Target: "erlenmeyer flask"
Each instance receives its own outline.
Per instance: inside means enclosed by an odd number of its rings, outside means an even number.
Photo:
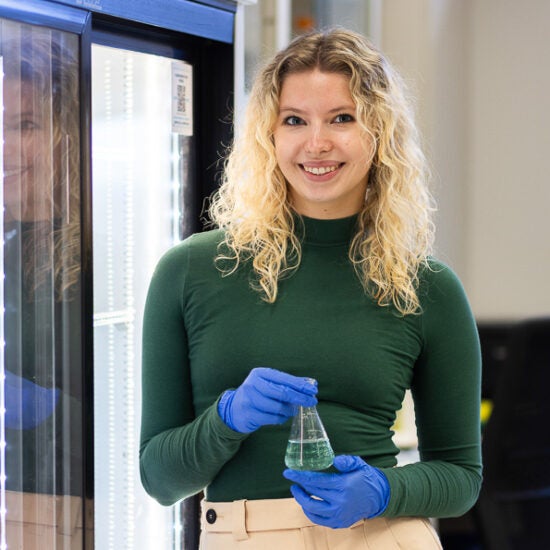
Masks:
[[[315,406],[311,407],[307,407],[299,406],[296,414],[293,419],[285,457],[285,463],[288,468],[296,470],[323,470],[331,466],[334,458],[334,454],[324,427]]]

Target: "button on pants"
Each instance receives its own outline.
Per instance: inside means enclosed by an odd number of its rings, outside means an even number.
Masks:
[[[317,525],[309,521],[298,504],[293,498],[283,499],[224,502],[202,502],[200,550],[380,550],[441,550],[442,546],[436,533],[428,519],[407,517],[401,518],[376,518],[360,521],[348,528],[334,529]]]

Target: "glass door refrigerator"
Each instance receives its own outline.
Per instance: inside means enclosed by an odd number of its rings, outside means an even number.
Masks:
[[[2,147],[0,151],[3,184],[0,190],[2,231],[0,291],[0,549],[107,550],[192,549],[196,544],[195,518],[181,504],[165,508],[146,495],[140,483],[138,463],[140,416],[140,361],[142,313],[148,283],[159,257],[178,241],[201,229],[203,200],[216,188],[223,148],[231,141],[230,109],[232,105],[234,2],[221,0],[151,2],[147,0],[0,0],[0,83]]]

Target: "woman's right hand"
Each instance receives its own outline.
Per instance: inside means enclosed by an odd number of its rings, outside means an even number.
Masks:
[[[5,424],[7,428],[23,430],[31,429],[35,428],[49,418],[57,405],[60,394],[60,390],[55,388],[50,389],[37,385],[31,381],[14,374],[9,371],[5,371]]]
[[[309,407],[317,404],[317,382],[310,378],[298,377],[270,368],[260,367],[252,370],[241,386],[235,390],[228,390],[222,396],[218,404],[218,411],[224,423],[234,430],[241,433],[250,433],[264,425],[282,424],[295,414],[295,407],[299,405]]]

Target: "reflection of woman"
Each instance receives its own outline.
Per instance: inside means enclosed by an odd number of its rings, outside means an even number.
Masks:
[[[63,44],[62,34],[48,31],[22,31],[20,26],[3,26],[2,58],[3,62],[4,207],[4,267],[6,402],[6,486],[7,490],[51,494],[79,494],[81,490],[80,423],[80,361],[79,340],[80,244],[78,78],[76,59]]]
[[[365,548],[441,548],[426,517],[460,515],[476,501],[481,479],[479,428],[480,359],[476,328],[462,287],[450,269],[429,256],[432,238],[431,202],[425,186],[424,163],[401,82],[384,57],[361,36],[341,29],[299,37],[259,73],[249,101],[248,118],[230,155],[223,184],[211,210],[220,229],[193,236],[167,253],[157,268],[150,287],[144,319],[143,398],[141,473],[145,489],[165,505],[205,489],[202,549],[318,548],[360,549]],[[296,405],[317,404],[336,455],[333,472],[283,471],[289,424]],[[412,388],[416,411],[421,461],[398,468],[391,429],[407,388]]]

